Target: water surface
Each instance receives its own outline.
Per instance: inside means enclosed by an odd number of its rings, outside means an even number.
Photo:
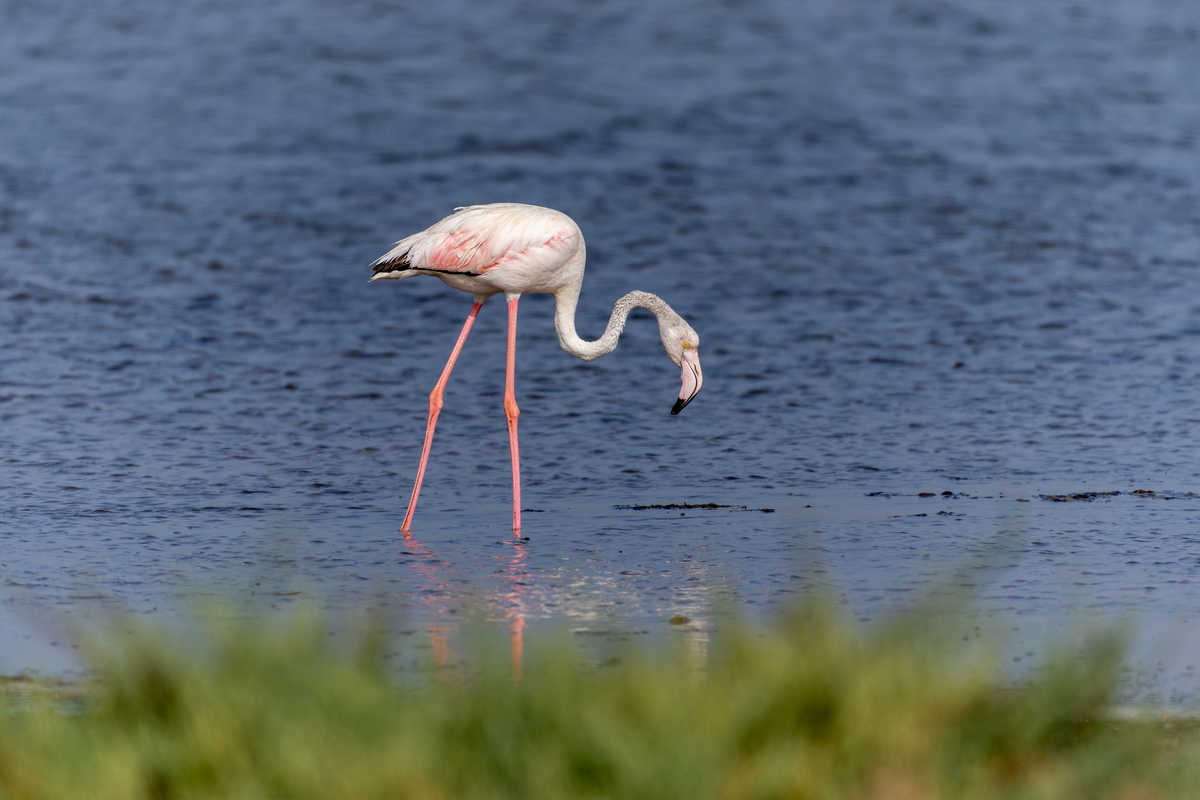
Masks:
[[[285,607],[305,597],[334,608],[391,608],[415,631],[454,630],[468,606],[515,624],[565,625],[576,631],[705,632],[714,593],[731,594],[748,614],[760,616],[813,589],[831,592],[863,619],[912,601],[949,579],[975,595],[984,615],[1016,628],[1017,659],[1040,652],[1044,632],[1078,616],[1137,617],[1176,640],[1194,632],[1200,604],[1195,401],[1200,302],[1196,301],[1200,15],[1185,3],[857,3],[597,4],[568,8],[513,1],[409,8],[370,3],[110,2],[72,8],[6,3],[0,27],[0,416],[6,436],[0,467],[0,671],[63,669],[71,655],[45,622],[116,607],[151,616],[212,596]],[[554,206],[576,217],[590,245],[578,325],[583,336],[599,335],[613,300],[633,287],[660,293],[701,332],[706,391],[679,417],[667,415],[679,382],[648,317],[634,316],[616,353],[587,365],[558,350],[546,296],[522,301],[517,374],[528,543],[510,542],[507,439],[502,408],[504,315],[498,302],[485,307],[451,381],[412,540],[397,535],[423,432],[425,400],[471,301],[431,279],[369,285],[366,265],[392,242],[462,204],[512,200]],[[1174,702],[1196,697],[1191,653],[1141,658],[1144,693]],[[727,509],[627,508],[712,503]],[[1121,492],[1065,501],[1044,498],[1088,492]]]

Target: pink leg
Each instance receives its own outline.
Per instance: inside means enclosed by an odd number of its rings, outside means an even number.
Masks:
[[[482,303],[476,302],[467,316],[456,342],[440,376],[429,396],[429,409],[426,430],[418,470],[405,516],[400,530],[407,534],[410,529],[411,523],[430,453],[433,435],[438,417],[443,404],[443,393],[449,377],[466,339],[481,307]]]
[[[519,455],[517,425],[519,410],[515,398],[514,386],[515,368],[515,348],[518,295],[509,301],[506,371],[506,379],[504,405],[508,426],[512,469],[513,491],[513,534],[519,536],[521,527],[521,517]]]

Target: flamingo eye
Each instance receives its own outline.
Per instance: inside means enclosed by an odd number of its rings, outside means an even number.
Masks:
[[[681,344],[684,351],[694,349],[694,346],[688,341],[684,340]]]

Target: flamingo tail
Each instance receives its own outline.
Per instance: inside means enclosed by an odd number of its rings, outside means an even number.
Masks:
[[[417,274],[409,258],[409,249],[408,242],[400,241],[389,251],[371,263],[372,275],[370,280],[385,279],[389,278],[396,279],[410,277]]]

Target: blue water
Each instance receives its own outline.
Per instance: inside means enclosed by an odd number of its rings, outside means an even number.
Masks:
[[[1196,464],[1200,170],[1200,12],[1183,2],[686,3],[329,3],[101,2],[71,5],[0,4],[0,424],[0,671],[70,671],[75,650],[61,630],[119,608],[156,619],[217,597],[264,607],[385,608],[430,646],[472,615],[588,633],[706,636],[716,595],[758,617],[816,589],[868,620],[950,584],[973,595],[983,617],[1013,628],[1017,661],[1040,654],[1046,632],[1083,617],[1131,618],[1179,643],[1200,626],[1200,483]],[[397,535],[424,430],[425,402],[471,300],[431,279],[367,285],[367,264],[396,240],[463,204],[510,200],[558,207],[577,219],[590,245],[579,332],[598,336],[613,300],[633,287],[660,293],[700,331],[706,390],[677,418],[667,414],[679,385],[650,318],[634,316],[615,354],[586,365],[558,350],[546,296],[522,301],[517,370],[527,543],[511,542],[501,302],[485,306],[450,384],[412,540]],[[1195,701],[1194,652],[1161,655],[1149,639],[1133,667],[1135,694],[1171,702]],[[1048,496],[1121,492],[1059,503]],[[723,508],[629,508],[714,503]]]

